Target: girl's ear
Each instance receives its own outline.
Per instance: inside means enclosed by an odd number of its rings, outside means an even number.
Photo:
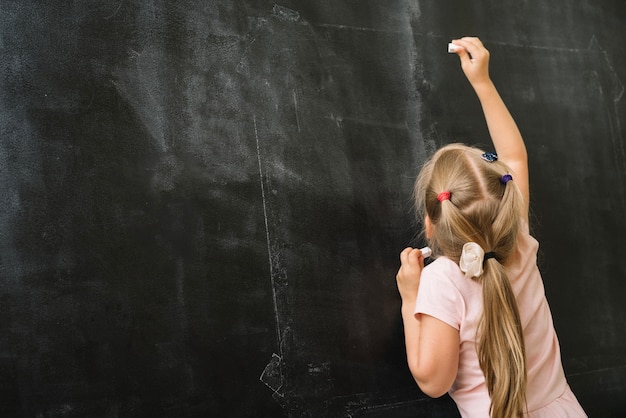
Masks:
[[[425,226],[426,238],[429,239],[434,235],[434,226],[431,221],[428,215],[426,215],[425,218]]]

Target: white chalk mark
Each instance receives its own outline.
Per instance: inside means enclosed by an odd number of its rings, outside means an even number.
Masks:
[[[397,30],[391,30],[363,27],[352,26],[335,24],[325,24],[315,24],[314,26],[326,28],[357,31],[367,32],[386,33],[403,33],[403,31]]]
[[[488,41],[484,41],[482,42],[487,43],[490,45],[495,45],[507,47],[524,49],[528,49],[532,50],[557,52],[578,53],[585,52],[588,50],[585,48],[559,47],[549,46],[533,45],[515,44],[506,42]]]
[[[298,131],[299,132],[301,132],[300,122],[299,120],[298,103],[296,89],[292,90],[293,95],[293,99],[294,103],[296,120]]]
[[[387,128],[403,130],[407,130],[408,126],[404,123],[393,123],[385,121],[368,119],[364,118],[358,118],[341,116],[337,116],[331,113],[326,119],[330,119],[336,123],[338,127],[345,121],[352,122],[357,124],[373,126]]]
[[[264,180],[260,150],[260,143],[259,139],[256,119],[256,115],[253,115],[254,132],[256,141],[256,147],[258,160],[260,183],[264,217],[268,254],[270,277],[272,288],[273,300],[277,334],[279,351],[282,356],[282,344],[280,343],[282,334],[280,327],[280,323],[277,300],[276,288],[273,264],[273,256],[271,247],[271,243],[267,210],[267,201],[265,193]]]
[[[168,149],[166,142],[164,131],[163,112],[162,106],[153,95],[150,88],[145,88],[137,89],[135,86],[139,84],[143,84],[144,80],[139,78],[141,76],[128,75],[125,80],[119,82],[115,80],[110,80],[122,97],[130,103],[142,120],[150,135],[155,141],[157,146],[162,152],[166,152]],[[129,90],[125,86],[130,86]]]
[[[618,370],[626,368],[626,365],[618,365],[616,366],[608,367],[595,369],[572,373],[568,373],[568,376],[572,377],[579,376],[583,376],[601,373],[610,372],[614,372]]]
[[[273,391],[274,395],[283,396],[280,391],[283,385],[283,381],[281,372],[281,368],[282,358],[274,353],[269,363],[267,364],[260,377],[260,381]]]
[[[118,13],[122,6],[123,2],[123,0],[121,0],[116,10],[110,15],[106,17],[103,18],[106,20],[113,18],[117,13]]]
[[[296,11],[280,5],[274,4],[272,11],[272,15],[283,20],[288,21],[295,22],[299,20],[300,14]]]
[[[332,113],[326,118],[335,122],[337,128],[341,128],[341,125],[343,120],[342,116],[336,116]]]

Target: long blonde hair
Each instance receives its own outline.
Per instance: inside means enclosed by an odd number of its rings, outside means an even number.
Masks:
[[[509,171],[502,162],[488,162],[483,159],[481,150],[459,144],[453,144],[441,148],[423,167],[415,184],[415,204],[421,219],[428,215],[435,232],[429,239],[429,244],[435,254],[443,254],[458,264],[464,243],[476,242],[487,252],[493,252],[496,256],[485,261],[483,274],[475,280],[482,284],[483,310],[477,334],[477,349],[480,366],[485,376],[486,384],[491,400],[490,412],[493,418],[508,418],[522,416],[526,408],[526,394],[527,374],[523,333],[517,303],[504,266],[515,251],[523,207],[523,198],[513,180],[502,184],[501,177]],[[442,192],[450,192],[450,199],[440,202],[436,196]]]

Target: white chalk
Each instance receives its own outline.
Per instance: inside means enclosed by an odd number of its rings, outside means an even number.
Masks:
[[[419,250],[421,251],[423,257],[426,258],[430,257],[432,253],[432,251],[429,247],[425,247]]]
[[[464,49],[464,47],[457,45],[453,43],[448,43],[448,53],[456,53],[458,50],[463,49]]]

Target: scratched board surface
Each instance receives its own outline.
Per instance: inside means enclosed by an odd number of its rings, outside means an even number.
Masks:
[[[3,54],[0,75],[0,191],[3,197],[0,215],[0,415],[60,417],[227,416],[446,417],[459,415],[448,396],[433,401],[419,392],[406,367],[395,275],[399,250],[416,241],[410,200],[413,178],[426,156],[443,143],[459,141],[482,145],[489,143],[480,108],[454,58],[444,52],[449,39],[465,34],[480,35],[492,52],[492,75],[527,139],[531,164],[532,227],[541,244],[540,261],[570,384],[590,416],[623,416],[626,411],[625,265],[620,260],[625,249],[626,171],[623,94],[626,64],[620,39],[626,19],[626,5],[599,6],[590,1],[569,4],[497,2],[332,1],[234,1],[117,1],[50,3],[5,0],[0,7],[0,44]]]

